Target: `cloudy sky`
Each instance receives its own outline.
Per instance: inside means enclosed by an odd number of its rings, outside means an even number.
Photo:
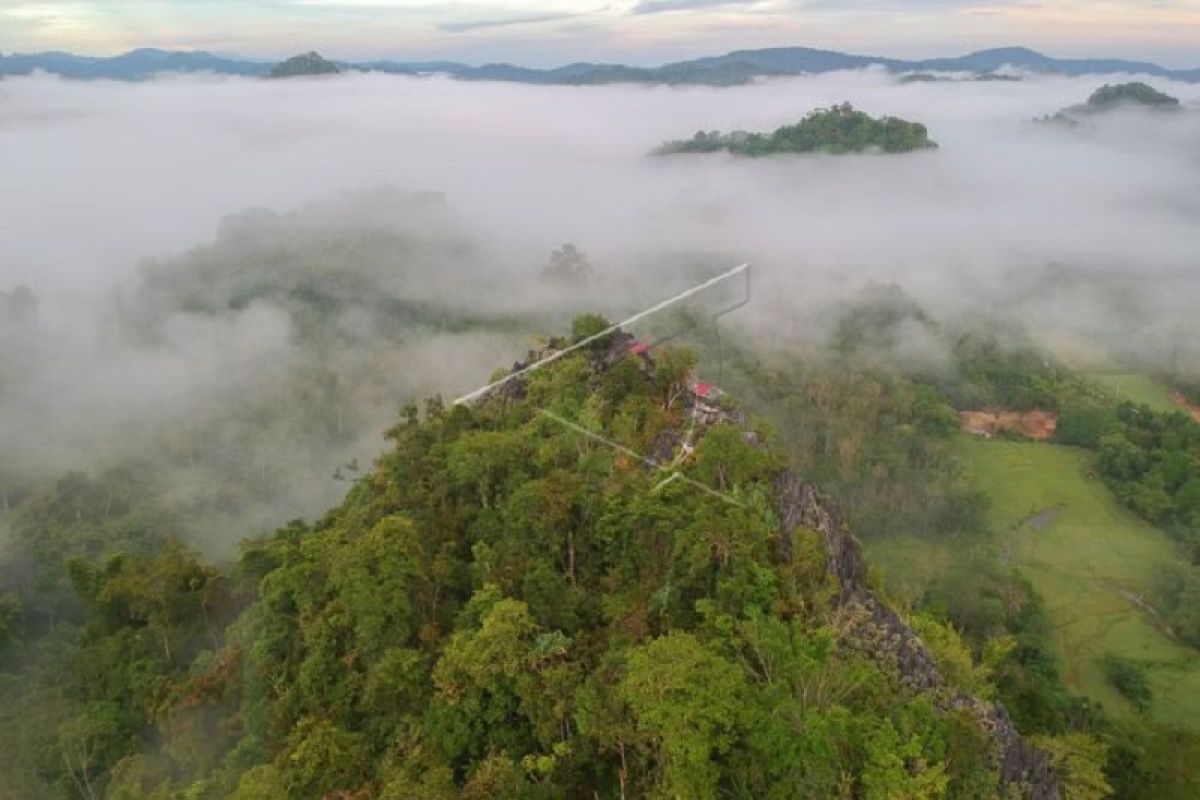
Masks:
[[[985,47],[1021,44],[1063,56],[1101,55],[1155,60],[1169,66],[1200,66],[1200,0],[440,0],[17,0],[0,0],[0,52],[60,49],[104,55],[142,46],[194,48],[272,58],[315,47],[330,57],[452,58],[470,61],[503,60],[532,65],[549,65],[574,60],[609,60],[648,64],[739,48],[798,44],[904,57],[952,54]]]

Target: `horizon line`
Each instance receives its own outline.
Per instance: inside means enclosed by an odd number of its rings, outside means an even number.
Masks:
[[[555,66],[543,67],[528,67],[511,60],[470,61],[449,57],[414,57],[392,56],[356,57],[328,57],[312,46],[300,49],[290,55],[278,57],[226,53],[203,48],[171,48],[152,45],[140,46],[106,55],[51,48],[32,51],[0,50],[0,59],[54,55],[62,55],[100,61],[118,59],[135,53],[148,51],[176,55],[206,55],[221,59],[252,64],[276,64],[296,56],[314,52],[335,63],[354,65],[369,63],[419,64],[426,63],[448,63],[471,67],[505,65],[543,72],[577,64],[597,66],[624,66],[639,69],[652,69],[709,58],[725,57],[738,53],[754,53],[789,50],[806,50],[859,58],[874,59],[913,64],[931,61],[948,60],[1001,51],[1019,51],[1060,62],[1082,62],[1102,60],[1147,65],[1171,72],[1189,72],[1200,70],[1200,66],[1188,67],[1164,67],[1155,61],[1109,56],[1063,57],[1050,55],[1043,51],[1017,44],[975,49],[955,55],[942,55],[917,58],[906,58],[799,44],[763,47],[735,47],[718,53],[660,62],[645,66],[635,66],[623,61],[564,60]]]

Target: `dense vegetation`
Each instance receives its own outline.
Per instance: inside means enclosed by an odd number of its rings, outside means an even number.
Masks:
[[[1040,409],[1058,412],[1056,442],[1094,450],[1094,467],[1121,504],[1174,536],[1183,546],[1191,562],[1190,569],[1176,564],[1163,564],[1152,599],[1152,612],[1160,615],[1181,640],[1200,648],[1200,425],[1182,410],[1166,412],[1122,401],[1029,346],[999,347],[995,339],[965,336],[955,344],[956,368],[948,378],[935,379],[939,387],[957,408],[997,408],[1021,411]],[[1114,669],[1113,674],[1128,673],[1128,667]],[[1122,677],[1113,682],[1128,686],[1129,682]]]
[[[1095,91],[1086,102],[1063,109],[1052,115],[1048,115],[1038,121],[1073,127],[1079,126],[1086,119],[1124,108],[1136,108],[1159,112],[1164,111],[1177,111],[1181,109],[1180,101],[1176,98],[1159,91],[1141,81],[1113,85],[1106,84]]]
[[[291,57],[273,67],[267,77],[274,78],[283,78],[337,74],[341,72],[340,68],[335,64],[323,58],[315,51],[309,52]]]
[[[383,361],[370,361],[410,337],[448,329],[502,330],[503,319],[465,314],[424,301],[383,253],[408,252],[411,264],[452,259],[468,244],[434,236],[419,205],[407,210],[420,232],[344,239],[313,223],[242,219],[229,224],[220,242],[175,264],[150,265],[121,318],[127,335],[150,344],[168,335],[179,316],[232,319],[264,305],[286,311],[301,355],[293,380],[271,386],[245,418],[219,414],[190,422],[184,440],[148,438],[136,458],[40,482],[18,472],[11,504],[0,520],[12,535],[0,563],[1,770],[18,797],[566,797],[583,796],[982,797],[997,784],[993,747],[969,714],[949,710],[945,691],[1001,699],[1021,728],[1050,753],[1073,797],[1191,797],[1195,786],[1188,758],[1200,745],[1189,731],[1119,724],[1063,688],[1043,602],[1017,570],[985,561],[946,570],[909,617],[950,682],[943,691],[914,691],[890,664],[847,644],[819,537],[803,529],[784,546],[774,505],[774,482],[786,463],[831,491],[861,534],[969,542],[986,534],[985,499],[953,453],[957,406],[1058,407],[1067,426],[1075,405],[1106,405],[1068,370],[1007,335],[946,330],[892,286],[838,309],[828,348],[809,359],[725,340],[723,385],[765,417],[748,441],[737,424],[709,428],[683,471],[739,501],[731,504],[678,480],[663,487],[633,459],[537,413],[542,407],[643,454],[686,425],[687,381],[696,361],[683,350],[657,349],[651,362],[600,346],[534,375],[525,397],[467,407],[409,407],[388,434],[391,448],[372,471],[343,470],[349,495],[313,525],[299,522],[244,542],[236,559],[211,563],[179,540],[224,500],[239,513],[266,495],[291,461],[240,463],[262,443],[337,441],[366,425],[359,392]],[[946,346],[952,368],[895,367],[912,327]],[[191,461],[220,477],[218,493],[180,496],[178,469]],[[577,249],[564,247],[550,259],[549,283],[593,272]],[[1146,698],[1135,664],[1114,663],[1111,679],[1132,701]],[[22,291],[14,324],[25,325],[38,306]],[[245,442],[209,441],[232,418]],[[573,335],[599,330],[602,320],[585,317]]]
[[[85,639],[86,607],[68,566],[74,558],[97,569],[119,554],[132,564],[154,558],[169,541],[187,542],[226,568],[239,540],[271,530],[288,518],[313,516],[337,501],[359,474],[355,464],[378,452],[379,433],[395,415],[396,399],[445,385],[437,359],[458,361],[473,379],[494,362],[479,341],[488,338],[503,352],[513,326],[506,315],[472,311],[439,299],[428,265],[457,269],[471,256],[472,242],[445,219],[436,196],[376,192],[333,208],[313,207],[283,216],[258,210],[227,219],[215,243],[173,258],[147,263],[134,283],[97,300],[99,322],[86,349],[60,333],[61,297],[39,298],[21,286],[0,294],[0,327],[6,346],[0,354],[0,641],[5,653],[0,658],[0,772],[15,798],[47,796],[42,775],[58,776],[57,729],[77,714],[82,700],[66,690],[91,652]],[[195,390],[162,396],[160,375]],[[129,383],[116,393],[99,397],[112,382]],[[175,667],[188,649],[172,644]],[[121,706],[126,718],[147,718]]]
[[[603,348],[565,359],[530,378],[525,401],[492,398],[473,408],[429,402],[423,421],[412,407],[388,434],[394,448],[314,527],[297,523],[245,548],[237,567],[226,577],[167,539],[131,554],[69,561],[68,575],[82,611],[81,650],[62,679],[75,711],[38,750],[41,769],[68,794],[81,796],[312,797],[353,794],[384,797],[739,796],[770,797],[975,797],[993,790],[997,767],[983,733],[970,717],[940,704],[936,695],[906,688],[895,668],[843,643],[820,538],[803,529],[784,542],[772,504],[778,458],[722,421],[705,432],[684,471],[716,493],[676,482],[654,492],[657,480],[617,449],[582,436],[539,413],[540,407],[581,422],[635,452],[651,451],[664,433],[686,426],[685,388],[694,362],[685,351],[661,351],[655,362],[630,356],[616,360]],[[136,525],[144,510],[85,482],[62,487],[17,519],[33,539],[89,523]],[[987,694],[989,665],[975,662],[952,631],[929,618],[919,624],[957,687]],[[584,336],[604,323],[583,317],[574,335]]]
[[[832,489],[862,535],[887,542],[891,550],[910,551],[924,539],[932,549],[915,547],[916,553],[948,551],[956,558],[929,568],[932,579],[915,601],[916,607],[952,622],[980,658],[997,636],[1008,636],[1015,645],[994,671],[999,695],[1026,733],[1090,732],[1111,746],[1106,773],[1117,797],[1185,797],[1198,791],[1196,771],[1174,760],[1173,747],[1194,754],[1200,741],[1195,732],[1146,722],[1119,721],[1088,700],[1065,691],[1055,631],[1044,602],[1004,550],[998,553],[988,524],[990,495],[958,454],[955,409],[1057,410],[1060,441],[1078,444],[1080,428],[1092,431],[1091,445],[1106,432],[1116,430],[1129,409],[1109,390],[1072,371],[1013,330],[980,326],[965,331],[940,324],[896,287],[874,286],[836,313],[829,344],[837,359],[825,369],[777,370],[794,382],[761,406],[775,420],[781,445],[794,463]],[[1146,564],[1146,574],[1161,570],[1146,613],[1155,627],[1161,623],[1155,614],[1170,615],[1170,626],[1181,634],[1186,624],[1176,609],[1200,608],[1185,561]],[[1111,684],[1143,713],[1149,698],[1143,660],[1111,657],[1102,664]],[[1155,425],[1179,426],[1186,441],[1200,428],[1180,414],[1160,415]],[[772,371],[758,373],[746,395],[762,401],[773,383]],[[1005,515],[1018,520],[1030,513],[1019,491],[1004,493],[1018,506]],[[939,354],[927,362],[911,360],[913,339]],[[1147,408],[1133,415],[1145,424],[1155,418]],[[1170,675],[1171,665],[1157,665]]]
[[[1115,409],[1086,404],[1066,409],[1060,439],[1096,450],[1096,467],[1118,499],[1142,517],[1157,524],[1180,540],[1190,555],[1191,567],[1165,566],[1152,599],[1159,613],[1166,619],[1180,638],[1200,648],[1200,476],[1200,426],[1184,412],[1160,413],[1148,407],[1124,403]]]
[[[655,152],[662,155],[688,153],[709,153],[723,151],[742,156],[756,157],[788,153],[811,153],[844,154],[877,151],[888,153],[904,153],[938,146],[929,138],[924,125],[893,117],[874,118],[846,103],[825,109],[815,109],[795,124],[782,126],[770,134],[739,132],[727,133],[698,131],[691,139],[667,142]]]
[[[1141,81],[1112,85],[1106,84],[1095,91],[1088,99],[1086,105],[1093,110],[1105,110],[1127,104],[1153,108],[1177,108],[1181,105],[1178,99],[1155,89]]]
[[[10,345],[0,355],[0,500],[51,487],[67,470],[120,468],[141,482],[155,483],[178,523],[177,535],[205,541],[207,551],[228,554],[241,537],[271,529],[287,518],[315,515],[342,497],[346,483],[330,480],[338,466],[371,457],[378,448],[379,434],[394,416],[398,398],[417,396],[443,388],[456,367],[466,382],[487,369],[536,315],[488,311],[479,298],[447,300],[432,269],[460,270],[475,257],[473,242],[450,222],[437,196],[376,192],[331,209],[315,207],[288,214],[253,211],[227,218],[214,242],[175,257],[147,262],[134,282],[98,300],[95,349],[80,354],[54,344],[62,308],[39,307],[31,291],[15,289],[0,304],[0,328]],[[44,397],[65,381],[74,386],[70,402],[45,403]],[[129,384],[117,397],[97,398],[97,386],[116,381]],[[161,393],[169,382],[194,387],[194,391]]]

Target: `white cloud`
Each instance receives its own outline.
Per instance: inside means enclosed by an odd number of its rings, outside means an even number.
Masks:
[[[191,77],[132,84],[71,82],[43,76],[0,82],[0,220],[0,289],[27,282],[43,297],[36,379],[0,385],[0,450],[78,466],[88,441],[190,415],[222,392],[254,392],[295,357],[290,319],[266,303],[221,316],[179,314],[165,325],[162,343],[132,349],[104,332],[118,280],[129,287],[144,257],[165,258],[211,241],[223,216],[251,206],[287,211],[313,198],[333,200],[303,214],[386,230],[406,224],[428,236],[430,224],[383,200],[340,201],[339,195],[383,184],[444,192],[459,254],[422,267],[406,299],[447,299],[483,311],[546,309],[530,284],[552,248],[571,241],[584,251],[603,277],[580,302],[616,317],[670,295],[688,265],[706,271],[748,260],[755,265],[754,303],[728,319],[785,347],[805,341],[820,308],[871,281],[897,282],[941,314],[996,314],[1047,331],[1163,357],[1178,325],[1192,324],[1200,293],[1197,275],[1200,111],[1156,120],[1122,116],[1096,131],[1071,133],[1032,125],[1029,119],[1080,101],[1102,81],[1040,77],[1023,82],[900,84],[881,71],[771,81],[735,89],[618,86],[573,88],[364,75],[282,82]],[[845,100],[874,113],[925,121],[941,149],[907,156],[799,157],[746,161],[723,156],[651,158],[649,148],[700,129],[773,129],[816,107]],[[454,393],[477,385],[492,367],[524,354],[499,337],[457,334],[405,344],[367,402],[386,421],[407,391]],[[1196,105],[1200,86],[1150,81]],[[330,499],[298,485],[312,511]],[[338,461],[309,459],[314,476]],[[1046,281],[1047,266],[1059,265],[1059,280]],[[373,437],[355,453],[370,453],[379,441]]]
[[[137,85],[72,83],[46,78],[5,81],[0,98],[0,173],[7,177],[0,212],[8,223],[0,244],[0,283],[103,287],[146,255],[166,253],[207,239],[223,215],[251,205],[285,209],[306,199],[380,183],[442,191],[497,250],[534,259],[562,240],[577,240],[613,264],[646,247],[705,247],[773,261],[794,258],[814,269],[906,270],[935,283],[970,266],[1053,260],[1141,264],[1146,225],[1156,230],[1154,260],[1170,268],[1190,264],[1200,237],[1188,214],[1198,179],[1188,123],[1125,132],[1129,139],[1159,137],[1151,147],[1050,134],[1027,125],[1025,120],[1083,99],[1101,80],[1044,78],[1017,83],[898,85],[882,73],[841,73],[730,90],[618,86],[581,89],[355,75],[325,83],[268,84],[245,80],[175,79]],[[898,159],[803,159],[755,163],[713,159],[653,161],[643,154],[658,142],[703,128],[770,129],[812,108],[845,99],[876,113],[892,113],[926,122],[944,148],[934,154]],[[1197,86],[1161,84],[1173,93],[1195,101]]]
[[[764,0],[641,0],[630,10],[634,14],[648,14],[685,11],[705,11],[717,8],[723,8],[761,4]]]

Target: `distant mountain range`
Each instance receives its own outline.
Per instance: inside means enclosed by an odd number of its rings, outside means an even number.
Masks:
[[[464,80],[492,80],[539,84],[579,85],[617,83],[642,83],[738,85],[760,77],[819,73],[878,65],[892,72],[965,72],[984,76],[1006,67],[1040,73],[1072,75],[1132,73],[1200,83],[1200,69],[1171,70],[1152,63],[1109,59],[1057,59],[1023,47],[983,50],[959,57],[922,60],[903,60],[797,47],[748,50],[649,67],[581,62],[550,69],[533,69],[504,63],[475,66],[450,61],[414,62],[387,60],[336,63],[340,69],[414,75],[442,73]],[[174,51],[139,49],[114,57],[90,57],[61,52],[0,55],[0,76],[28,74],[36,69],[74,79],[144,80],[158,74],[207,72],[230,75],[267,76],[275,65],[270,62],[227,57],[201,51]]]

